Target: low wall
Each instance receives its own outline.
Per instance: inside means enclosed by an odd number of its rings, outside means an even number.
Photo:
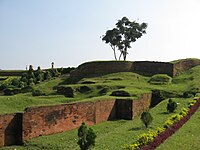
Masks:
[[[88,125],[93,125],[105,121],[115,119],[132,119],[143,111],[149,108],[151,99],[151,94],[146,94],[137,100],[116,100],[112,99],[95,101],[96,102],[79,102],[70,104],[66,104],[53,106],[49,106],[29,108],[24,112],[23,119],[23,140],[28,140],[35,137],[42,135],[47,135],[56,133],[66,131],[77,128],[84,122]],[[133,111],[137,111],[136,113]],[[134,108],[135,110],[131,109]]]
[[[27,108],[24,113],[10,114],[0,115],[0,147],[3,146],[14,145],[18,145],[34,137],[62,132],[77,128],[84,122],[88,125],[93,125],[102,122],[110,120],[121,119],[132,119],[141,114],[145,110],[149,108],[151,101],[151,93],[149,94],[145,94],[136,100],[127,99],[120,99],[114,100],[116,99],[99,100],[92,102],[81,102],[66,104],[50,106],[46,106]]]
[[[133,118],[142,114],[142,112],[143,112],[149,109],[150,105],[151,105],[152,95],[153,94],[145,94],[141,95],[140,99],[136,101],[133,101],[133,106],[132,104],[133,109],[132,107]]]
[[[0,146],[17,145],[21,144],[22,142],[22,114],[6,114],[4,115],[0,115]]]
[[[173,75],[173,64],[171,63],[165,62],[161,62],[145,61],[135,61],[137,62],[133,62],[133,71],[135,72],[139,72],[144,73],[148,75],[161,74],[166,74],[172,77]]]
[[[70,78],[72,81],[76,81],[82,79],[80,78],[99,76],[111,73],[122,72],[136,72],[142,74],[148,75],[161,74],[166,74],[172,77],[177,75],[200,64],[200,60],[196,59],[183,59],[176,63],[164,62],[144,61],[137,61],[133,62],[129,61],[109,61],[89,62],[82,64],[76,69],[70,72]]]
[[[177,63],[174,64],[174,69],[173,67],[174,71],[173,69],[174,75],[177,75],[187,70],[191,69],[191,68],[196,66],[199,65],[200,65],[200,60],[196,59],[184,59],[186,60],[182,60]]]
[[[122,72],[131,72],[132,70],[132,68],[133,62],[125,61],[100,61],[98,62],[89,62],[82,64],[79,66],[74,70],[70,72],[70,78],[73,80],[82,79],[80,78],[87,77],[91,77],[96,76],[103,75],[111,73]]]
[[[97,62],[90,62],[82,64],[77,68],[74,70],[70,72],[70,78],[72,81],[76,81],[82,79],[80,78],[88,77],[92,77],[99,76],[111,73],[124,72],[136,72],[145,74],[149,75],[160,74],[166,74],[170,76],[173,76],[173,64],[171,63],[160,62],[144,61],[138,61],[134,62],[126,61],[102,61]]]
[[[41,135],[47,135],[51,134],[65,131],[73,129],[78,127],[83,122],[84,122],[89,125],[93,125],[95,122],[95,117],[94,119],[95,114],[94,109],[95,106],[93,102],[85,102],[83,103],[65,104],[63,105],[49,106],[30,108],[29,108],[24,112],[23,119],[23,140],[27,140]]]

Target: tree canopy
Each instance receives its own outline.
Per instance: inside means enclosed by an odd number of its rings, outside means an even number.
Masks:
[[[126,49],[131,48],[131,43],[134,42],[144,34],[146,33],[147,23],[142,23],[140,24],[135,21],[128,21],[130,20],[126,17],[124,17],[116,23],[116,27],[110,30],[107,30],[105,35],[102,36],[102,40],[105,41],[106,44],[109,44],[114,52],[115,61],[116,60],[120,60],[121,58],[122,55],[123,57],[124,62],[128,53]],[[117,50],[121,51],[120,52],[119,58],[117,59],[116,49]]]

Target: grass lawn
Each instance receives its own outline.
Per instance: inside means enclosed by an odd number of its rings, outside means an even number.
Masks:
[[[199,150],[200,148],[200,134],[199,130],[200,120],[200,109],[198,109],[198,110],[185,125],[181,128],[173,135],[157,148],[157,150]]]
[[[167,118],[173,114],[170,114],[166,113],[166,105],[168,101],[169,100],[165,100],[160,103],[154,108],[150,111],[154,119],[152,124],[147,130],[141,122],[140,118],[136,118],[133,120],[125,120],[109,121],[101,123],[97,125],[92,126],[97,135],[96,144],[96,146],[92,149],[97,150],[120,150],[124,144],[130,144],[134,142],[141,133],[148,132],[148,130],[152,130],[162,126]],[[79,148],[77,144],[76,145],[77,139],[77,129],[70,131],[53,135],[46,136],[42,136],[37,138],[34,138],[27,142],[25,146],[20,146],[16,147],[16,146],[1,148],[7,150],[12,150],[15,148],[18,150],[38,150],[42,149],[49,150],[79,150]],[[186,107],[187,105],[188,99],[173,99],[179,103],[177,111],[178,112],[180,111],[182,107]]]
[[[182,107],[187,107],[188,99],[176,98],[183,95],[183,92],[188,91],[195,91],[196,93],[200,93],[200,66],[197,66],[178,76],[174,77],[171,84],[163,85],[155,85],[148,83],[150,77],[142,76],[138,74],[129,72],[109,74],[108,75],[92,78],[85,78],[81,80],[76,84],[68,84],[63,86],[71,86],[74,90],[74,98],[68,98],[62,95],[56,95],[56,87],[61,83],[65,83],[63,78],[57,78],[34,86],[34,89],[39,89],[47,95],[44,96],[33,97],[31,93],[19,94],[12,96],[0,96],[0,114],[9,113],[22,112],[27,107],[42,105],[51,105],[64,103],[78,101],[88,101],[109,98],[118,98],[110,96],[111,93],[116,90],[124,90],[131,94],[131,98],[136,98],[143,93],[148,93],[155,89],[158,90],[164,91],[165,97],[170,98],[179,103],[177,112],[179,112]],[[139,118],[135,118],[133,121],[121,120],[101,123],[92,127],[97,134],[96,145],[93,150],[119,150],[125,144],[130,144],[134,142],[139,134],[146,132],[150,129],[155,129],[158,127],[162,127],[165,121],[171,114],[166,113],[166,109],[167,99],[157,105],[155,108],[151,109],[151,113],[154,119],[152,124],[149,129],[145,129]],[[15,148],[18,150],[38,150],[42,149],[49,150],[78,150],[79,148],[77,144],[77,129],[63,133],[35,138],[29,141],[23,146],[19,146],[5,147],[0,149],[12,150]],[[200,118],[198,116],[199,112],[185,125],[187,130],[181,132],[182,128],[175,136],[176,139],[171,141],[177,141],[173,144],[169,143],[169,147],[165,150],[173,150],[173,145],[181,145],[181,143],[187,143],[188,140],[194,146],[189,148],[193,149],[198,148],[199,142],[194,140],[199,138],[197,126],[198,127]],[[77,89],[82,86],[86,86],[91,89],[89,92],[82,93]],[[107,89],[103,95],[98,92],[103,89]],[[95,84],[82,84],[87,81],[91,81]],[[165,148],[164,144],[160,146],[160,150]],[[184,134],[177,137],[179,132]],[[187,124],[191,124],[188,128]],[[185,150],[185,146],[181,149]],[[172,140],[168,140],[167,142]]]

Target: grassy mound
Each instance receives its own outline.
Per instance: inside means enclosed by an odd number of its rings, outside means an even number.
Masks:
[[[152,78],[140,75],[136,73],[128,72],[124,72],[109,74],[99,77],[88,78],[84,78],[75,84],[66,84],[67,76],[58,77],[48,81],[42,82],[33,86],[34,90],[35,91],[39,90],[42,94],[40,97],[38,93],[37,96],[32,96],[32,92],[27,93],[23,93],[12,96],[0,96],[0,113],[6,113],[22,111],[27,107],[38,105],[49,105],[80,101],[92,101],[104,99],[108,99],[119,98],[116,96],[112,96],[111,93],[115,91],[121,90],[126,91],[130,95],[129,99],[137,99],[141,94],[148,93],[152,93],[152,91],[160,91],[161,96],[164,100],[165,98],[188,97],[192,97],[195,95],[200,95],[200,66],[196,66],[180,75],[175,77],[171,80],[171,78],[165,75],[156,75]],[[71,97],[67,97],[64,93],[60,94],[57,90],[59,86],[67,87],[71,87]],[[153,84],[149,83],[150,80],[154,81],[161,83],[169,83],[167,84]],[[10,79],[4,78],[0,83],[5,82]],[[123,97],[118,96],[122,99]],[[170,81],[172,82],[169,84]]]
[[[173,79],[169,76],[165,74],[157,74],[155,75],[154,75],[150,78],[149,83],[152,84],[157,84],[155,85],[159,84],[157,85],[164,84],[170,84],[172,80]]]

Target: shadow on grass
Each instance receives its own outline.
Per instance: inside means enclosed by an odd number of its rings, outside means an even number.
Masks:
[[[169,115],[169,112],[162,112],[158,114]]]
[[[128,130],[129,131],[137,131],[143,129],[143,127],[134,127]]]

